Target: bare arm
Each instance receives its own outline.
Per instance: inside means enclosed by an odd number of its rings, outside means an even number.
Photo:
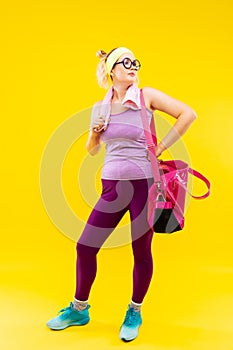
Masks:
[[[89,154],[94,156],[94,155],[98,153],[101,147],[100,134],[96,133],[96,132],[91,130],[89,133],[88,138],[86,145],[86,148]]]
[[[165,137],[161,141],[156,150],[156,156],[159,156],[165,149],[169,147],[173,144],[186,132],[193,122],[197,117],[197,116],[193,109],[184,103],[173,98],[160,91],[149,87],[143,88],[143,92],[147,105],[153,110],[159,110],[168,114],[173,117],[177,119],[177,120],[171,129]]]
[[[98,153],[101,147],[101,142],[100,133],[98,133],[98,129],[103,125],[103,119],[100,115],[99,117],[99,107],[101,103],[101,102],[102,101],[98,102],[93,106],[91,118],[91,122],[90,131],[88,137],[87,143],[86,144],[86,148],[90,155],[94,155]]]

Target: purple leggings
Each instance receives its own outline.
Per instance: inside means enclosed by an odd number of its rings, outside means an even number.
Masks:
[[[127,211],[129,210],[131,223],[131,229],[132,247],[134,259],[133,280],[133,289],[132,300],[137,303],[142,303],[149,287],[153,271],[153,263],[151,251],[151,244],[153,235],[153,231],[149,226],[147,220],[147,205],[148,190],[154,179],[121,180],[112,180],[102,179],[102,194],[91,213],[86,224],[82,234],[77,244],[76,283],[76,289],[75,298],[83,301],[88,300],[91,287],[95,279],[97,268],[97,261],[96,257],[100,248],[112,232]]]

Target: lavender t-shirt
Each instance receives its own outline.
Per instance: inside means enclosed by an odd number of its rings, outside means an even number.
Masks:
[[[153,175],[150,161],[148,159],[148,154],[145,136],[141,118],[141,111],[129,109],[121,113],[110,115],[110,122],[106,130],[101,135],[101,140],[106,144],[106,153],[101,177],[104,179],[127,180],[132,179],[153,178]],[[149,124],[153,115],[151,111],[147,110]]]

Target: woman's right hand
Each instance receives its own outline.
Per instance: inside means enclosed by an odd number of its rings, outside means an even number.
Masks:
[[[91,127],[93,132],[100,133],[103,129],[105,121],[104,117],[99,115],[98,115],[94,117],[92,122],[92,126]]]

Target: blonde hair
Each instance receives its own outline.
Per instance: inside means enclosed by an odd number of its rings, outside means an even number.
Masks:
[[[100,87],[107,89],[109,88],[111,82],[110,81],[111,76],[108,75],[106,64],[106,61],[108,57],[116,48],[115,48],[112,50],[107,54],[105,51],[101,50],[97,51],[96,54],[97,57],[100,58],[100,62],[98,64],[96,74],[98,83]]]

